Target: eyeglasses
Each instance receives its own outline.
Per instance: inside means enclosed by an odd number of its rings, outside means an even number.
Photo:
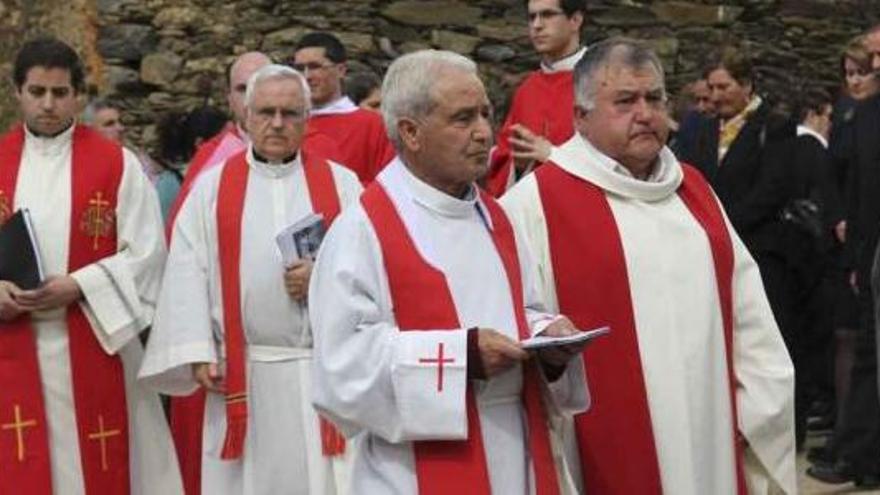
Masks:
[[[555,17],[565,15],[563,11],[559,10],[551,9],[547,9],[534,12],[528,12],[527,16],[529,23],[534,23],[536,20],[547,21]]]
[[[291,63],[290,66],[294,69],[304,74],[307,72],[316,72],[328,69],[338,64],[333,63],[329,63],[325,64],[318,62],[310,62],[305,64]]]
[[[302,121],[305,119],[306,114],[303,110],[299,110],[280,108],[267,107],[256,109],[255,116],[259,121],[266,122],[274,120],[280,113],[281,120],[285,123],[294,123]]]

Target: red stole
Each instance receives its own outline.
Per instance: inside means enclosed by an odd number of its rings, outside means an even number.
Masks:
[[[72,386],[77,423],[82,471],[86,493],[126,494],[130,491],[128,423],[123,366],[120,357],[105,354],[79,304],[75,303],[67,308],[66,321],[68,328]],[[51,493],[51,480],[49,440],[34,330],[27,315],[0,326],[0,420],[0,493]],[[115,210],[123,169],[122,149],[86,127],[76,126],[73,137],[71,174],[72,190],[68,273],[117,253]],[[25,136],[23,128],[19,126],[0,139],[0,202],[7,200],[10,212],[13,205]],[[54,239],[42,242],[60,242]]]
[[[373,181],[375,177],[395,156],[396,152],[388,139],[382,119],[376,112],[358,109],[349,113],[314,115],[310,117],[307,128],[328,138],[335,144],[335,150],[324,156],[345,166],[355,172],[363,185],[367,185]]]
[[[227,361],[226,380],[226,399],[227,431],[221,455],[222,459],[238,459],[243,454],[247,423],[246,339],[241,312],[240,283],[241,224],[250,169],[246,159],[246,151],[232,157],[225,165],[220,178],[217,209],[218,243],[222,248],[220,252],[220,263],[224,332]],[[340,211],[340,203],[329,163],[320,157],[303,155],[303,168],[314,211],[323,214],[325,224],[328,228]]]
[[[506,191],[509,179],[514,172],[512,151],[509,143],[510,127],[515,124],[522,124],[533,132],[546,138],[554,145],[561,145],[573,135],[573,71],[564,71],[549,73],[535,71],[518,88],[511,103],[511,107],[496,140],[496,147],[492,153],[489,176],[486,180],[487,192],[498,198]]]
[[[613,331],[602,344],[586,350],[585,363],[593,401],[591,411],[575,417],[585,488],[588,493],[615,494],[659,494],[663,492],[641,364],[628,277],[620,234],[604,191],[594,184],[571,175],[552,162],[535,173],[547,226],[550,251],[560,311],[569,316],[580,329],[609,325]],[[737,416],[735,396],[736,383],[731,356],[733,344],[732,299],[733,250],[722,213],[707,184],[693,168],[684,165],[684,180],[677,193],[705,231],[712,251],[723,322],[733,424],[738,494],[746,494],[742,465],[742,450],[736,434]]]
[[[417,331],[427,329],[443,329],[456,330],[462,327],[444,274],[431,266],[420,255],[394,205],[381,184],[374,184],[362,194],[361,202],[379,239],[389,283],[396,321],[401,331]],[[469,382],[466,394],[468,439],[463,441],[414,441],[417,477],[420,495],[438,495],[451,493],[490,494],[491,490],[481,431],[480,420],[472,387]],[[538,373],[532,361],[524,366],[523,401],[527,419],[528,445],[535,472],[537,495],[559,494],[559,487],[550,445],[546,414],[541,399]],[[529,330],[526,322],[521,274],[513,231],[508,219],[494,200],[481,192],[494,226],[491,236],[503,263],[512,294],[520,340],[529,337]]]

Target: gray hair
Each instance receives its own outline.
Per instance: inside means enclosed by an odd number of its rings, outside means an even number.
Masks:
[[[81,118],[81,122],[88,125],[94,124],[97,113],[105,109],[114,109],[121,112],[121,108],[117,104],[106,98],[95,98],[88,103],[84,109]]]
[[[244,105],[246,109],[251,110],[254,94],[257,86],[262,82],[269,79],[291,79],[297,81],[301,88],[305,103],[304,109],[307,113],[311,108],[311,94],[309,86],[304,76],[298,71],[288,66],[277,64],[269,64],[259,69],[251,75],[247,82],[244,100]]]
[[[472,74],[477,74],[477,65],[470,59],[454,52],[438,50],[421,50],[401,56],[394,61],[387,70],[382,86],[382,113],[388,137],[399,151],[402,145],[397,127],[401,118],[417,119],[425,116],[433,110],[435,103],[432,96],[434,85],[442,78],[441,70],[451,68]]]
[[[600,70],[612,65],[621,65],[625,67],[641,69],[649,66],[655,70],[659,77],[663,91],[663,98],[666,100],[665,73],[661,62],[653,50],[637,40],[621,37],[613,37],[589,47],[586,53],[576,65],[574,71],[574,96],[576,106],[588,111],[595,107],[595,98],[598,91],[597,76]]]

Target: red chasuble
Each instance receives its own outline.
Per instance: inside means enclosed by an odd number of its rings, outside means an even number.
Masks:
[[[224,332],[227,360],[226,385],[227,432],[221,455],[222,459],[237,459],[243,454],[247,423],[246,339],[241,312],[240,284],[241,221],[244,208],[249,170],[245,152],[228,159],[220,178],[217,212],[218,244],[224,247],[220,251],[221,288],[222,292]],[[303,155],[304,173],[314,211],[323,214],[325,223],[328,227],[340,212],[340,202],[329,163],[321,157]]]
[[[66,321],[68,328],[71,375],[82,470],[86,494],[128,494],[130,489],[128,423],[123,366],[120,357],[105,354],[79,304],[75,303],[67,308]],[[25,315],[12,322],[0,322],[0,463],[0,493],[50,494],[52,490],[49,439],[34,331],[29,317]],[[68,270],[72,272],[117,253],[116,218],[117,195],[123,172],[122,149],[86,127],[76,126],[73,137],[71,176],[72,190]],[[25,136],[21,126],[0,138],[0,201],[12,209]]]
[[[529,75],[516,91],[512,100],[510,109],[496,141],[496,147],[492,152],[489,174],[486,180],[487,191],[496,197],[500,197],[507,189],[509,180],[513,173],[513,158],[509,142],[510,127],[515,124],[523,125],[533,132],[546,138],[554,145],[561,145],[573,135],[573,73],[569,71],[547,73],[536,71]]]
[[[349,168],[355,172],[363,185],[367,185],[373,181],[375,177],[397,153],[388,139],[381,116],[377,113],[361,109],[346,113],[314,115],[308,119],[308,128],[324,135],[331,139],[336,145],[336,150],[324,156]]]
[[[444,329],[457,330],[461,328],[454,302],[444,274],[425,261],[418,252],[403,222],[382,185],[377,183],[368,188],[360,199],[379,240],[389,284],[396,322],[401,331],[411,331]],[[488,469],[485,456],[479,415],[472,386],[469,382],[466,391],[468,439],[460,441],[423,441],[413,442],[419,495],[437,495],[455,493],[480,495],[491,493]],[[546,414],[541,396],[538,370],[531,362],[524,366],[523,387],[523,403],[527,418],[528,449],[533,464],[538,495],[559,494],[559,486],[551,450]],[[494,227],[490,234],[504,266],[511,291],[520,339],[528,338],[521,274],[513,231],[508,219],[496,202],[481,192]]]
[[[593,399],[590,411],[575,417],[585,492],[607,495],[659,494],[663,492],[639,350],[639,345],[622,242],[612,211],[603,190],[597,186],[565,171],[551,162],[535,173],[546,222],[550,251],[560,312],[569,316],[579,329],[608,325],[613,329],[607,340],[586,350],[584,361]],[[732,358],[733,338],[732,302],[733,250],[722,212],[708,186],[695,169],[684,165],[684,180],[678,191],[680,198],[705,231],[712,251],[723,322],[733,424],[738,494],[747,494],[742,468],[743,454],[736,430],[737,416]]]

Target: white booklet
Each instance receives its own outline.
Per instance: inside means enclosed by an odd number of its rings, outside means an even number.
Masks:
[[[528,350],[535,350],[552,347],[569,345],[570,344],[577,344],[589,341],[597,337],[610,333],[610,328],[606,326],[595,329],[578,333],[573,335],[561,337],[556,337],[540,335],[524,340],[520,341],[523,349]]]
[[[302,259],[314,259],[325,234],[323,215],[311,213],[284,229],[276,235],[276,242],[280,250],[284,265],[289,266],[296,261]]]

